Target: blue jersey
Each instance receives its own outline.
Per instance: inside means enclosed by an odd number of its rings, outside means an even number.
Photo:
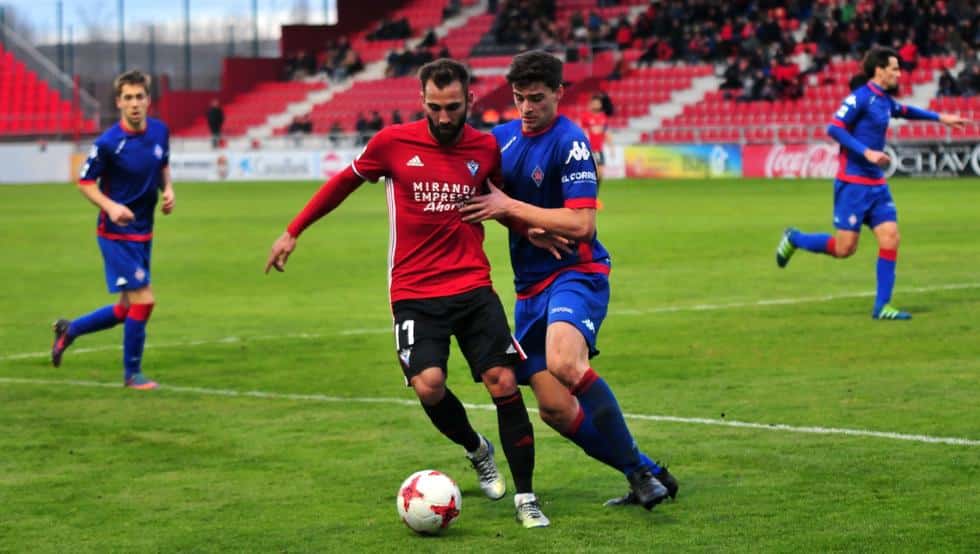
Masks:
[[[495,127],[492,131],[501,150],[504,183],[509,194],[520,201],[547,209],[562,208],[596,208],[597,189],[596,166],[591,156],[591,147],[582,129],[564,116],[559,116],[547,130],[531,135],[522,132],[520,119]],[[590,241],[577,243],[572,254],[564,254],[561,260],[557,260],[547,251],[533,246],[523,234],[511,230],[509,239],[512,266],[515,276],[515,286],[519,297],[527,297],[539,293],[560,274],[566,271],[577,271],[585,273],[609,273],[610,262],[608,253],[595,234]]]
[[[97,138],[81,171],[80,184],[93,186],[97,183],[103,193],[115,202],[126,205],[134,214],[134,220],[128,225],[120,226],[113,223],[104,211],[100,211],[98,222],[98,236],[109,239],[143,242],[151,240],[155,208],[159,190],[163,184],[163,168],[169,164],[169,130],[160,120],[148,118],[143,132],[132,131],[122,122],[115,124]]]
[[[864,148],[879,151],[885,148],[887,128],[891,117],[937,120],[939,116],[932,112],[900,104],[873,82],[869,82],[864,86],[856,90],[846,98],[832,120],[830,129],[837,127],[846,131],[855,141],[842,140],[831,131],[831,135],[842,144],[837,179],[847,183],[869,185],[880,185],[885,184],[884,170],[866,159],[864,155]]]

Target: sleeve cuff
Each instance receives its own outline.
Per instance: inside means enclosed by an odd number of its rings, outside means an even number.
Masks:
[[[575,198],[571,199],[566,199],[564,203],[564,208],[576,209],[591,208],[593,209],[597,207],[597,200],[594,198]]]

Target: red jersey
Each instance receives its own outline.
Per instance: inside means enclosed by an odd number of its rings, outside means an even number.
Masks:
[[[358,177],[373,182],[385,175],[390,228],[388,261],[390,298],[392,302],[407,299],[418,299],[456,295],[491,284],[489,262],[483,249],[484,231],[482,224],[464,223],[458,210],[462,202],[471,196],[486,192],[486,180],[500,183],[500,154],[493,136],[465,125],[461,139],[453,145],[442,146],[429,134],[426,118],[411,123],[387,127],[373,137],[351,166]]]
[[[581,124],[582,128],[586,132],[592,151],[602,151],[604,147],[604,142],[607,129],[607,116],[601,112],[593,112],[589,111],[583,118]]]

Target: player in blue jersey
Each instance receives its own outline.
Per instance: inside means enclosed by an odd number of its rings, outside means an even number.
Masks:
[[[103,259],[107,287],[110,293],[120,293],[118,302],[72,320],[60,319],[54,324],[54,341],[51,352],[52,365],[59,368],[65,351],[78,336],[124,324],[123,359],[125,387],[146,391],[158,386],[142,373],[142,357],[146,334],[146,326],[154,306],[154,298],[150,284],[150,257],[153,232],[154,210],[160,194],[163,214],[173,213],[175,198],[168,164],[169,150],[169,131],[161,121],[148,117],[150,77],[134,70],[121,74],[114,82],[116,103],[122,119],[97,138],[82,169],[78,187],[84,196],[99,208],[97,238]]]
[[[896,51],[885,48],[874,48],[865,55],[863,70],[869,81],[846,98],[828,126],[828,134],[841,145],[840,163],[834,186],[834,217],[835,235],[818,233],[808,234],[792,228],[787,229],[777,247],[776,258],[778,267],[785,267],[797,248],[838,258],[847,258],[855,253],[862,225],[867,225],[875,234],[879,247],[877,266],[877,291],[872,317],[879,320],[908,320],[912,316],[890,304],[894,284],[899,238],[896,207],[883,173],[891,161],[884,151],[887,128],[891,117],[937,121],[953,127],[963,126],[967,121],[954,114],[941,114],[901,104],[892,98],[890,92],[896,89],[901,72]]]
[[[649,509],[677,491],[677,482],[669,473],[638,450],[612,390],[591,366],[590,358],[598,354],[597,335],[608,310],[610,255],[596,237],[597,168],[583,130],[556,111],[563,93],[561,61],[546,52],[532,51],[514,57],[507,76],[521,118],[492,129],[501,150],[505,185],[510,196],[491,186],[490,194],[474,198],[463,209],[465,221],[502,220],[510,227],[510,250],[518,301],[514,311],[516,335],[528,358],[518,367],[517,376],[522,384],[530,384],[537,399],[542,419],[593,457],[625,473],[631,489],[626,496],[609,502],[616,504],[640,504]]]

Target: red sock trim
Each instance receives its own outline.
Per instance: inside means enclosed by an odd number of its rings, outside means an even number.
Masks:
[[[141,321],[145,322],[149,319],[154,307],[155,303],[149,303],[145,304],[132,304],[129,309],[128,318],[137,321]]]
[[[595,381],[599,379],[599,377],[594,370],[590,367],[576,385],[572,387],[571,392],[573,395],[578,396],[587,391]]]
[[[827,242],[825,248],[825,252],[829,255],[833,257],[837,257],[836,248],[836,241],[835,237],[830,237]]]
[[[584,420],[586,415],[582,407],[579,405],[577,415],[564,434],[568,436],[572,436],[576,434],[581,426]]]
[[[529,435],[525,435],[516,442],[514,446],[519,447],[528,447],[533,445],[534,441],[533,436]]]
[[[879,251],[879,257],[888,261],[892,261],[893,262],[897,260],[897,249],[888,249],[881,248]]]
[[[499,407],[505,405],[520,401],[522,400],[522,396],[519,390],[511,395],[500,397],[493,397],[492,399],[495,405]]]
[[[113,314],[116,319],[120,321],[124,320],[127,316],[128,310],[129,312],[129,307],[125,305],[120,303],[113,306]]]

